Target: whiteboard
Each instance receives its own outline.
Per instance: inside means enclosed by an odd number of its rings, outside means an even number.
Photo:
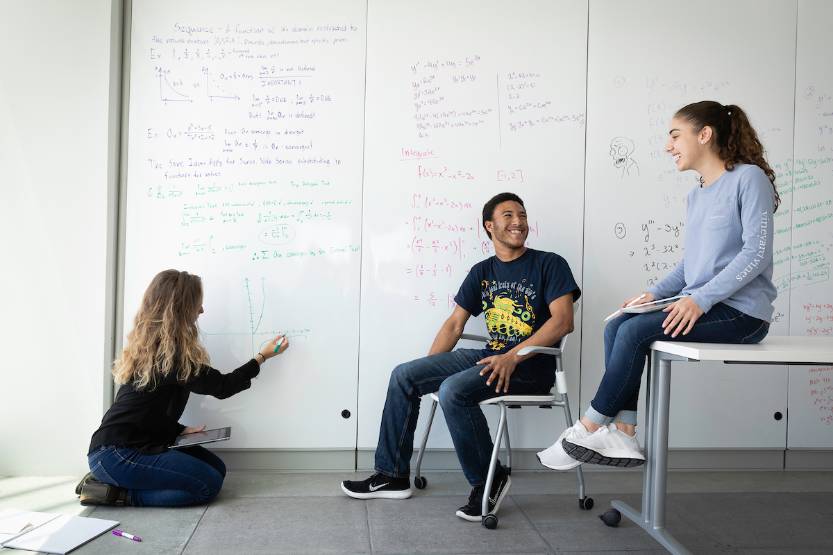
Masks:
[[[795,39],[795,5],[778,1],[699,2],[697,10],[669,10],[667,4],[657,0],[634,3],[593,1],[590,5],[587,154],[585,217],[585,288],[582,361],[582,411],[589,405],[603,373],[603,318],[621,304],[622,300],[647,288],[668,273],[682,256],[686,194],[696,183],[695,172],[678,173],[664,149],[670,118],[683,104],[708,99],[741,105],[747,112],[768,151],[768,159],[779,174],[779,183],[786,194],[776,217],[776,251],[789,245],[790,179],[784,168],[791,157]],[[684,365],[672,373],[670,447],[784,447],[787,420],[774,420],[775,411],[786,413],[786,371],[784,367],[725,367],[715,364]],[[782,289],[776,302],[776,319],[771,334],[787,334],[788,297]],[[775,278],[789,274],[788,262],[780,261],[775,268]],[[737,399],[756,399],[737,411]],[[739,37],[758,37],[762,40],[739,40]]]
[[[292,347],[281,357],[265,364],[250,390],[221,402],[211,397],[193,396],[182,422],[235,428],[229,447],[342,448],[355,446],[356,363],[358,351],[362,138],[364,100],[365,6],[361,1],[253,2],[243,10],[236,4],[217,1],[166,2],[156,0],[133,3],[131,49],[124,305],[125,331],[129,331],[144,289],[158,271],[174,267],[203,277],[205,312],[198,322],[214,366],[227,372],[250,359],[263,343],[278,333],[287,333]]]
[[[671,10],[657,0],[635,3],[526,0],[517,3],[428,0],[417,9],[402,1],[249,2],[233,7],[217,2],[135,2],[132,15],[124,297],[125,330],[129,330],[143,290],[157,271],[174,266],[203,276],[206,300],[200,327],[215,366],[228,371],[245,361],[274,333],[288,332],[293,348],[266,366],[251,390],[224,401],[195,396],[184,417],[187,423],[235,426],[231,448],[375,448],[389,374],[397,364],[425,355],[437,330],[453,309],[453,296],[470,267],[493,253],[480,221],[482,204],[497,192],[514,191],[525,200],[530,217],[529,247],[560,253],[567,260],[585,294],[567,352],[568,383],[575,417],[588,406],[603,373],[603,318],[626,297],[664,276],[682,255],[686,193],[696,183],[693,172],[679,174],[663,150],[670,116],[682,105],[706,98],[742,105],[759,131],[784,199],[776,215],[775,278],[779,291],[771,334],[819,334],[830,328],[829,258],[833,242],[830,116],[833,85],[827,65],[831,47],[822,27],[831,9],[823,2],[704,1],[698,10]],[[832,377],[829,369],[681,364],[672,379],[672,448],[829,447],[833,405],[812,380]],[[564,424],[559,411],[513,412],[513,446],[534,448],[548,445]],[[452,447],[445,426],[436,426],[430,447]],[[480,319],[470,321],[467,332],[485,331]],[[756,400],[738,415],[737,399]]]
[[[833,5],[828,2],[802,0],[798,6],[798,28],[795,111],[796,111],[792,242],[790,280],[790,334],[833,337],[833,291],[830,280],[831,261],[833,257],[833,73],[830,69],[833,49],[829,33],[829,22],[833,20]],[[833,367],[794,367],[789,370],[789,419],[788,448],[830,448],[833,443]]]
[[[583,180],[587,4],[573,1],[475,2],[424,1],[416,11],[411,2],[371,0],[368,7],[368,37],[361,324],[360,340],[358,448],[375,448],[389,375],[396,365],[425,355],[441,324],[453,310],[453,297],[471,266],[494,253],[480,224],[482,206],[493,194],[512,190],[524,199],[530,221],[529,247],[560,253],[569,263],[577,280],[581,279],[581,247]],[[512,415],[513,446],[537,447],[551,442],[565,425],[560,411],[524,411]],[[570,388],[577,393],[579,332],[575,332],[567,358]],[[445,425],[434,426],[429,447],[452,447]],[[469,331],[486,331],[482,318],[470,321]]]

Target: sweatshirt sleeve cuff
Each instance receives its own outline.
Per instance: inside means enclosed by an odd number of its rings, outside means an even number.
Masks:
[[[700,308],[705,313],[709,311],[713,307],[714,303],[710,302],[703,293],[696,292],[691,295],[692,299]]]

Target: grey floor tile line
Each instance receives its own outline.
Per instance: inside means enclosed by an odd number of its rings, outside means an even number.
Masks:
[[[371,525],[370,522],[368,506],[367,501],[362,501],[363,505],[364,505],[366,530],[368,535],[368,543],[370,550],[371,555],[375,552],[373,544],[373,536],[370,529]]]
[[[180,555],[182,555],[186,550],[189,544],[200,524],[208,509],[209,505],[205,505],[199,519],[193,528],[188,538],[184,544],[181,551],[180,550]]]
[[[513,496],[509,496],[522,515],[530,525],[532,528],[539,536],[543,542],[547,547],[549,553],[555,553],[556,549],[551,545],[529,517],[524,509],[522,504],[515,500]]]

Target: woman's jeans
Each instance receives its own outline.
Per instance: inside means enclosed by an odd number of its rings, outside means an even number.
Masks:
[[[391,477],[408,477],[421,396],[437,391],[451,437],[465,476],[472,486],[485,485],[493,446],[487,422],[478,402],[504,394],[495,392],[496,381],[487,386],[488,375],[480,376],[482,366],[475,363],[494,353],[479,349],[459,349],[452,352],[436,354],[399,365],[393,371],[390,377],[375,456],[375,471]],[[520,364],[510,378],[509,394],[543,394],[550,390],[554,382],[554,361],[549,357],[539,355]]]
[[[662,324],[668,314],[662,311],[640,314],[624,314],[610,321],[605,329],[604,341],[605,347],[605,372],[596,394],[585,415],[596,424],[606,425],[615,420],[622,423],[636,425],[636,413],[642,373],[650,345],[658,340],[718,343],[751,344],[760,342],[768,333],[769,323],[745,314],[723,303],[718,303],[699,318],[690,332],[686,335],[679,334],[673,339],[663,331]]]
[[[181,449],[171,449],[159,454],[148,454],[129,448],[101,446],[88,455],[89,466],[92,474],[98,481],[128,489],[128,504],[135,506],[181,506],[207,503],[219,493],[226,473],[226,468],[221,459],[200,445]]]

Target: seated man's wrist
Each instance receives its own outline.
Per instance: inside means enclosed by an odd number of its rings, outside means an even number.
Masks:
[[[504,354],[509,356],[513,362],[518,363],[522,361],[525,357],[522,356],[517,354],[517,351],[520,350],[517,345],[516,347]]]

